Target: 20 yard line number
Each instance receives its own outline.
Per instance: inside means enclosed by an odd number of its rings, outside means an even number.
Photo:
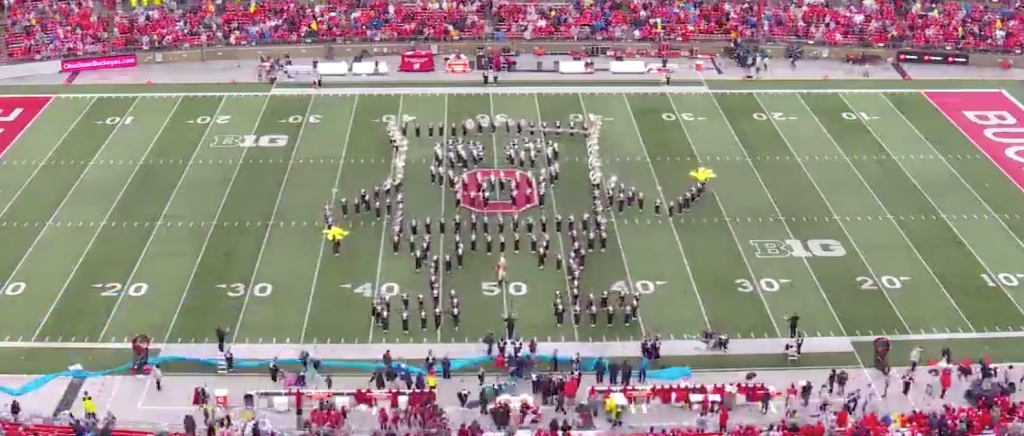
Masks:
[[[217,288],[226,291],[226,295],[233,298],[239,298],[248,295],[255,297],[269,297],[273,291],[273,286],[268,283],[256,283],[251,285],[251,286],[244,283],[234,283],[230,284],[225,284],[217,285]]]
[[[97,283],[90,286],[101,291],[100,295],[106,297],[120,297],[124,296],[133,297],[140,297],[147,294],[150,286],[148,283],[140,282],[127,284],[111,282],[112,283]]]
[[[911,279],[910,277],[902,276],[880,276],[876,277],[861,276],[856,278],[856,280],[861,290],[876,290],[880,289],[887,290],[901,289],[907,281]]]

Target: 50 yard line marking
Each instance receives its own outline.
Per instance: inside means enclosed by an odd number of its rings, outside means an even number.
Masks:
[[[248,289],[243,298],[242,308],[239,313],[235,328],[232,334],[232,344],[236,342],[250,298],[253,292],[251,288],[257,277],[261,263],[265,253],[268,240],[274,225],[281,201],[286,187],[296,154],[301,145],[301,139],[307,125],[316,95],[313,95],[310,99],[296,138],[296,140],[289,158],[287,166],[276,197],[269,222],[266,224],[267,228],[262,239],[259,251],[254,265],[252,274],[247,284]]]
[[[349,122],[347,128],[337,172],[336,177],[332,186],[332,193],[330,203],[332,210],[337,199],[339,190],[338,186],[341,180],[342,172],[353,126],[356,112],[358,107],[359,97],[357,94],[354,98]],[[311,288],[306,307],[299,343],[305,343],[306,333],[308,327],[309,319],[317,286],[318,278],[325,249],[329,242],[321,241],[317,261],[317,266],[313,273]]]
[[[211,224],[210,229],[205,238],[193,268],[188,278],[176,309],[173,315],[167,331],[162,342],[166,344],[171,334],[185,302],[194,279],[203,259],[211,238],[217,226]],[[245,156],[250,147],[245,147],[242,152],[231,178],[219,204],[214,217],[213,222],[218,222],[234,183],[239,173],[244,161]],[[268,94],[264,99],[263,105],[255,121],[251,134],[255,134],[258,130],[259,124],[265,113],[272,96]]]
[[[107,222],[119,204],[121,199],[142,167],[142,163],[153,149],[157,141],[167,126],[173,114],[178,109],[184,97],[179,97],[165,120],[151,141],[146,150],[123,185],[103,218],[103,222]],[[56,297],[51,304],[33,335],[31,341],[36,340],[64,294],[84,261],[87,257],[103,228],[101,225],[94,233],[61,288]],[[113,130],[117,129],[125,123],[119,123]],[[133,103],[132,108],[138,103],[138,99]],[[131,113],[131,107],[125,114]],[[107,141],[114,136],[113,132]]]
[[[391,227],[391,223],[395,221],[393,216],[386,216],[382,225],[382,229],[379,244],[379,251],[373,291],[372,299],[376,299],[377,292],[380,288],[380,283],[383,267],[383,261],[385,241],[388,229]],[[402,121],[402,113],[404,102],[404,95],[401,95],[399,101],[398,112],[395,117],[396,124],[400,126]],[[392,150],[392,156],[388,171],[388,179],[391,180],[394,175],[394,165],[397,154],[395,150]],[[372,343],[375,329],[375,319],[371,316],[368,339],[368,343]],[[395,213],[399,212],[396,206]],[[446,126],[442,126],[442,131],[444,130]],[[403,176],[403,186],[404,184],[404,174]]]
[[[514,309],[514,307],[510,307],[506,280],[500,282],[504,313],[505,318],[511,316]],[[492,132],[491,135],[492,167],[498,170],[498,141],[496,133]],[[495,114],[493,100],[493,95],[489,94],[488,96],[489,100],[490,119],[489,123],[493,123]]]
[[[542,151],[544,154],[544,161],[545,169],[548,169],[548,163],[546,147],[547,147],[547,136],[543,129],[540,129],[540,136],[542,143]],[[550,186],[552,207],[554,214],[559,217],[555,187],[552,183]],[[538,118],[538,125],[543,122],[543,117],[539,101],[539,97],[536,93],[533,98],[536,106],[536,114]],[[562,232],[556,232],[558,240],[560,252],[564,255],[566,254],[564,240]],[[562,270],[559,274],[563,277],[566,288],[566,296],[570,296],[570,286],[568,275]],[[580,341],[578,327],[574,321],[573,324],[574,341]],[[494,113],[493,102],[493,96],[490,96],[492,107],[491,106],[492,118]],[[576,307],[572,307],[573,313],[573,317],[575,318]],[[642,321],[638,320],[641,325],[641,331],[643,327]],[[585,107],[583,108],[584,115],[586,113]],[[627,277],[629,275],[627,266]],[[582,103],[582,95],[581,97],[581,105]],[[582,319],[582,312],[580,316]]]
[[[8,283],[14,280],[17,273],[24,264],[35,247],[43,237],[49,225],[57,216],[83,179],[88,172],[90,167],[86,167],[76,180],[48,219],[46,225],[39,232],[36,237],[25,252],[8,277],[1,283]],[[117,124],[111,131],[106,139],[91,160],[95,160],[102,152],[110,141],[116,131],[120,128],[121,124]],[[58,143],[62,143],[74,128],[82,119],[89,110],[85,110],[75,121],[71,128],[67,130]],[[122,117],[127,115],[139,100],[137,97],[132,104],[125,112]],[[93,101],[89,106],[90,109],[96,100],[95,97]]]
[[[189,160],[189,164],[185,167],[153,228],[153,229],[136,262],[124,283],[126,287],[131,285],[151,245],[156,238],[160,224],[164,221],[165,217],[189,172],[196,157],[207,142],[206,140],[211,130],[216,123],[211,121],[196,146]],[[117,298],[115,304],[104,325],[96,342],[101,342],[107,331],[111,325],[124,298],[127,292],[121,292]],[[215,119],[223,107],[228,97],[222,97],[213,115],[213,119]],[[168,121],[173,116],[173,112],[168,117]],[[158,140],[159,133],[154,141]]]

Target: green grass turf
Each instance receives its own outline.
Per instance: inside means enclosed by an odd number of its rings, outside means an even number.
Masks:
[[[712,194],[689,214],[675,220],[630,210],[614,219],[610,252],[589,256],[582,288],[594,293],[620,286],[646,291],[641,322],[630,327],[555,327],[548,310],[555,291],[566,286],[554,269],[537,270],[530,254],[509,255],[510,287],[489,296],[495,257],[470,253],[467,267],[444,279],[443,288],[457,288],[465,308],[462,328],[413,333],[409,341],[475,342],[484,331],[500,329],[497,317],[506,310],[518,312],[523,335],[564,340],[630,340],[652,332],[675,338],[698,332],[709,320],[718,330],[749,339],[785,334],[784,314],[797,312],[810,335],[834,336],[1022,330],[1024,315],[1010,302],[1024,300],[1024,287],[989,288],[978,276],[986,272],[1020,274],[1024,258],[1017,241],[1024,235],[1020,192],[919,93],[606,94],[283,96],[173,96],[103,97],[113,88],[70,88],[97,96],[57,98],[0,161],[0,208],[11,205],[0,221],[0,280],[27,284],[23,294],[0,296],[0,330],[11,341],[110,342],[146,333],[159,342],[204,342],[216,324],[234,328],[235,340],[253,343],[382,341],[383,333],[369,329],[369,298],[358,292],[378,286],[416,294],[425,289],[425,275],[413,273],[408,255],[392,255],[380,222],[371,215],[348,216],[342,224],[351,232],[338,259],[324,251],[319,237],[320,208],[334,193],[347,198],[384,180],[391,160],[381,121],[386,116],[413,116],[422,123],[450,123],[483,116],[567,121],[587,112],[605,117],[601,151],[605,172],[646,193],[651,205],[660,190],[674,198],[690,185],[689,170],[703,164],[717,171]],[[547,208],[528,211],[532,216],[582,214],[590,203],[582,138],[562,137],[562,177]],[[452,199],[425,182],[433,138],[411,138],[407,174],[407,215],[439,217],[456,213]],[[805,259],[758,257],[750,240],[831,240],[845,248],[846,256]],[[113,92],[263,92],[257,85],[156,85]],[[285,147],[211,147],[214,137],[243,134],[288,136]],[[859,81],[841,84],[852,89],[905,87],[905,82]],[[501,129],[480,139],[499,149],[510,137]],[[887,286],[861,289],[877,277]],[[837,86],[820,80],[799,86]]]

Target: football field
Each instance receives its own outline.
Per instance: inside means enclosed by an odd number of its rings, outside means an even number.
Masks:
[[[1008,92],[997,90],[714,91],[640,87],[616,89],[407,89],[347,92],[162,93],[0,96],[0,340],[24,343],[111,343],[146,334],[159,343],[209,342],[217,325],[231,328],[230,340],[256,343],[475,342],[487,331],[501,332],[503,313],[515,313],[522,336],[571,341],[632,340],[657,333],[668,339],[697,334],[707,326],[739,338],[788,336],[787,314],[799,314],[801,330],[814,337],[1005,332],[1024,332],[1024,172],[1024,107]],[[403,334],[395,321],[388,335],[373,327],[370,316],[371,296],[428,293],[427,272],[416,273],[406,245],[393,254],[389,224],[371,212],[339,216],[348,233],[336,257],[321,236],[323,204],[380,186],[391,171],[392,155],[384,127],[390,118],[420,124],[504,123],[508,119],[577,125],[591,116],[602,117],[600,159],[604,173],[646,194],[647,208],[609,214],[610,250],[588,254],[582,281],[583,293],[630,291],[642,294],[639,323],[555,325],[550,302],[568,287],[564,274],[550,265],[541,271],[529,249],[507,254],[509,282],[503,287],[493,281],[497,255],[467,251],[466,266],[440,278],[443,293],[455,288],[462,302],[462,323]],[[458,208],[450,191],[430,183],[429,170],[438,136],[429,137],[410,135],[405,174],[405,220],[461,216],[467,223],[470,211]],[[547,134],[561,145],[561,178],[543,207],[529,208],[522,216],[581,216],[592,205],[584,137]],[[655,215],[653,203],[678,199],[694,182],[689,173],[700,166],[714,170],[708,193],[688,213]],[[482,142],[495,169],[505,168],[502,150],[518,134],[501,128],[468,135]],[[452,252],[452,232],[434,242],[438,254]],[[553,249],[568,250],[567,238],[552,234]]]

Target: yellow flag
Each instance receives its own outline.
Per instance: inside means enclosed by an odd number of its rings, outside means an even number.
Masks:
[[[705,167],[699,167],[688,174],[699,182],[705,182],[710,179],[717,177],[713,170]]]
[[[138,7],[138,0],[131,0],[130,3],[133,9]]]
[[[319,27],[318,23],[315,21],[311,23],[310,23],[309,27],[314,31],[317,31]]]
[[[255,2],[251,2],[249,10],[250,14],[255,14],[257,10],[257,6]]]

